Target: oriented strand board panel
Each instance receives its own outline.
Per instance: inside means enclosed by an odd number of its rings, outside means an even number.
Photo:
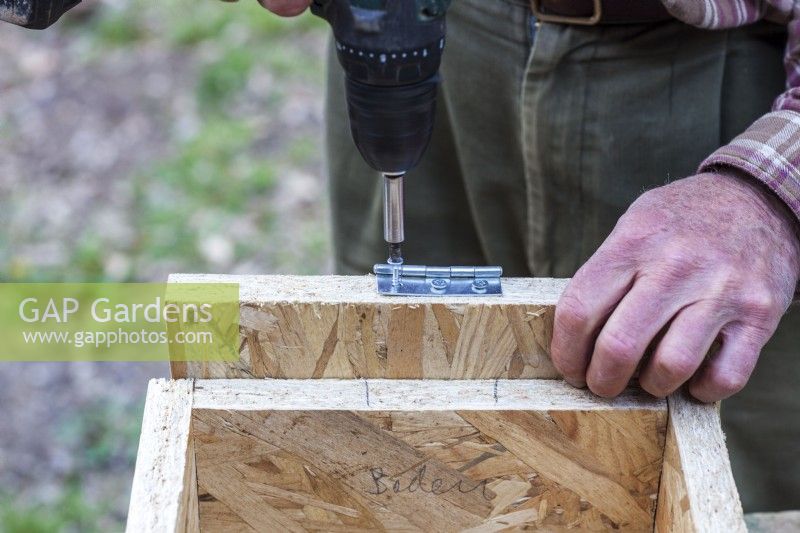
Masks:
[[[139,532],[186,531],[589,531],[594,530],[653,531],[655,506],[655,531],[688,532],[746,531],[730,468],[715,405],[700,405],[678,392],[665,402],[632,388],[610,401],[554,380],[211,380],[151,381],[133,485],[127,530]],[[798,525],[796,512],[779,517],[751,516],[749,523],[773,532]]]
[[[287,382],[253,381],[234,388],[218,386],[229,381],[198,383],[192,419],[192,436],[196,457],[200,529],[206,531],[497,531],[519,530],[652,531],[667,421],[666,403],[631,390],[615,401],[602,400],[555,381],[373,381]]]
[[[693,399],[682,389],[669,397],[669,420],[655,529],[656,533],[675,532],[682,533],[723,531],[733,533],[745,533],[747,529],[743,517],[742,507],[731,470],[727,449],[719,418],[719,404],[702,404]]]
[[[195,453],[190,435],[190,430],[193,396],[193,382],[189,380],[170,381],[159,379],[150,381],[147,394],[126,530],[131,533],[148,532],[198,532],[198,499],[195,472]]]
[[[231,276],[178,274],[170,276],[170,282],[234,282],[240,284],[241,332],[240,359],[233,363],[172,363],[173,377],[219,378],[421,378],[444,379],[553,378],[558,375],[549,358],[554,307],[568,280],[521,278],[503,280],[504,295],[488,297],[387,297],[376,294],[374,276]]]

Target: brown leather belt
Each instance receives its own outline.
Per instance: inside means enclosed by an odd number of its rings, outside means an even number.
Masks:
[[[534,16],[540,21],[564,24],[592,25],[605,24],[628,24],[658,22],[670,19],[670,15],[660,0],[530,0]]]

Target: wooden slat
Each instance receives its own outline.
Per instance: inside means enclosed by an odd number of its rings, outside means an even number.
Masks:
[[[149,384],[133,483],[126,531],[131,533],[162,532],[199,532],[199,517],[197,488],[193,445],[190,441],[190,431],[193,385],[193,380],[181,380],[177,381],[158,379]]]
[[[274,410],[439,410],[587,410],[666,409],[666,401],[655,398],[638,388],[629,388],[613,399],[601,399],[585,389],[577,389],[560,380],[394,380],[380,379],[358,380],[256,380],[215,379],[195,381],[193,405],[198,409],[261,410],[268,408]]]
[[[663,470],[656,521],[656,532],[672,532],[715,533],[720,531],[733,532],[746,532],[742,508],[731,470],[725,440],[720,423],[718,405],[701,404],[690,398],[685,391],[680,391],[669,397],[669,420]]]
[[[522,278],[503,279],[504,295],[485,297],[387,297],[376,294],[374,277],[318,276],[225,276],[176,274],[170,277],[170,283],[231,282],[240,284],[241,330],[240,359],[232,363],[173,363],[173,377],[224,378],[421,378],[444,379],[553,378],[558,376],[549,358],[549,345],[555,304],[567,280]]]

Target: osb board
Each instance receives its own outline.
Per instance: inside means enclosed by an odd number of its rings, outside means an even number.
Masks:
[[[727,449],[719,418],[719,404],[702,404],[691,398],[685,390],[679,390],[668,398],[669,419],[658,502],[655,529],[656,533],[672,532],[676,533],[707,532],[745,533],[747,529],[743,517],[743,511],[731,470]]]
[[[721,431],[717,406],[698,404],[682,391],[669,397],[668,438],[663,437],[667,403],[632,387],[611,401],[553,380],[209,380],[151,380],[133,484],[127,532],[199,531],[202,511],[203,531],[285,530],[281,520],[293,527],[299,523],[318,530],[345,531],[370,530],[346,523],[369,516],[395,529],[453,530],[436,523],[419,527],[407,507],[447,495],[431,493],[451,487],[449,498],[479,494],[492,497],[469,508],[461,500],[433,503],[458,516],[483,520],[478,529],[514,531],[524,527],[556,532],[575,524],[574,531],[607,525],[626,510],[617,500],[638,506],[652,488],[657,470],[662,470],[656,514],[656,531],[713,533],[746,530]],[[381,468],[383,493],[366,495],[377,463]],[[639,412],[658,419],[654,424],[635,420]],[[368,436],[367,450],[352,441]],[[795,525],[797,518],[791,515],[778,523]],[[210,417],[211,423],[197,421],[193,413]],[[302,416],[290,422],[286,417],[299,410]],[[665,446],[665,466],[656,451]],[[284,447],[271,441],[276,438],[289,443]],[[317,453],[322,444],[334,451]],[[321,440],[303,437],[321,433]]]
[[[343,411],[283,410],[244,411],[194,408],[192,419],[192,438],[195,445],[201,531],[506,531],[519,529],[652,531],[667,419],[665,408],[643,409],[566,411],[562,410]]]
[[[388,297],[377,295],[373,276],[249,276],[171,275],[170,283],[224,282],[240,284],[240,358],[233,363],[172,363],[172,377],[221,378],[420,378],[443,379],[554,378],[559,376],[548,357],[555,304],[567,280],[523,278],[503,280],[503,296],[473,297]]]
[[[151,380],[148,388],[130,502],[126,531],[130,533],[153,532],[193,532],[198,530],[198,500],[194,448],[190,435],[191,413],[195,384],[190,380],[165,380]]]

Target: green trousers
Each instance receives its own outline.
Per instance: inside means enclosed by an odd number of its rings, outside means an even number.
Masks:
[[[526,0],[456,0],[448,13],[448,41],[441,71],[443,77],[434,138],[422,162],[406,178],[406,258],[413,264],[501,264],[506,275],[570,277],[597,248],[632,201],[645,190],[694,173],[699,163],[765,112],[784,86],[782,55],[786,37],[782,27],[766,23],[728,31],[704,31],[673,21],[644,25],[585,27],[533,23]],[[722,413],[737,483],[747,512],[800,508],[800,400],[793,386],[800,380],[800,309],[788,312],[745,391],[723,403]],[[327,148],[337,269],[344,273],[364,273],[386,257],[382,235],[381,181],[364,163],[352,144],[348,127],[341,69],[329,68],[327,108]]]

